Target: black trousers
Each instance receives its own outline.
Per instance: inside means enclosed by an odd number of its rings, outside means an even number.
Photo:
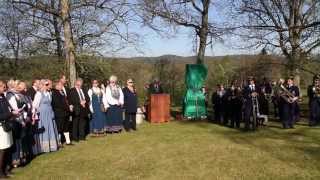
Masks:
[[[320,99],[319,101],[316,97],[314,100],[313,98],[311,102],[310,103],[310,114],[309,125],[312,126],[316,125],[320,123]]]
[[[292,103],[284,103],[283,106],[283,118],[282,123],[284,128],[292,128],[294,126],[295,120],[295,105],[294,103],[290,104]]]
[[[235,106],[232,106],[230,110],[231,128],[232,127],[234,127],[236,125],[237,128],[240,128],[240,122],[242,118],[241,106],[240,108]]]
[[[86,123],[86,118],[82,116],[73,116],[72,125],[72,140],[77,141],[81,140],[85,140],[86,132],[85,134],[86,127],[87,121]]]
[[[132,130],[136,130],[136,113],[133,113],[125,112],[125,114],[124,127],[126,131],[130,131],[132,128]]]
[[[245,129],[248,130],[250,129],[250,125],[252,124],[252,129],[253,129],[257,128],[253,126],[255,125],[252,123],[250,118],[253,117],[253,105],[251,103],[247,103],[246,105],[245,103],[244,111],[244,115]]]
[[[215,118],[214,120],[219,123],[222,124],[226,125],[228,122],[226,113],[224,107],[221,105],[215,105],[213,111],[214,109],[214,118]]]
[[[55,120],[57,125],[57,129],[59,133],[69,132],[69,116],[64,116],[66,117],[61,116],[63,117],[56,117]]]

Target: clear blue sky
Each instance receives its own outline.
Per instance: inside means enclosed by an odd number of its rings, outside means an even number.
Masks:
[[[116,56],[129,57],[140,56],[145,56],[152,57],[170,54],[172,55],[187,56],[192,56],[196,54],[193,49],[194,49],[193,38],[190,34],[191,29],[187,28],[180,28],[179,32],[176,36],[172,38],[168,38],[162,37],[156,33],[152,30],[146,27],[141,27],[141,25],[136,24],[132,24],[128,26],[131,28],[130,30],[139,34],[143,37],[143,42],[139,49],[143,51],[144,54],[139,53],[133,48],[127,48],[113,55]],[[208,47],[206,51],[206,56],[216,56],[238,54],[251,54],[256,53],[252,50],[240,50],[234,45],[238,45],[243,41],[230,37],[225,37],[223,42],[215,42],[212,48]],[[226,6],[222,1],[216,1],[220,3],[217,3],[211,8],[209,16],[209,21],[213,21],[215,22],[222,23],[226,21],[225,15],[227,10]]]
[[[170,38],[162,37],[150,29],[146,28],[139,27],[139,33],[143,39],[143,45],[139,46],[139,48],[144,54],[138,52],[132,48],[127,48],[115,54],[114,56],[129,57],[142,56],[153,57],[170,54],[170,55],[187,56],[192,56],[196,54],[193,49],[194,45],[193,42],[193,38],[188,30],[184,29],[179,30],[179,33],[176,34],[175,37]],[[224,38],[224,42],[215,42],[213,47],[207,47],[206,54],[208,56],[219,56],[237,54],[251,54],[255,52],[252,50],[241,50],[235,47],[231,47],[236,43],[240,41],[228,38]]]

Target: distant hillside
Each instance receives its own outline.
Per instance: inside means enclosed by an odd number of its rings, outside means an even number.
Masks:
[[[78,76],[84,78],[86,86],[90,86],[91,79],[97,79],[104,82],[112,73],[119,77],[120,84],[124,84],[129,77],[135,79],[137,89],[141,99],[145,97],[145,85],[155,78],[159,78],[162,82],[165,89],[172,95],[173,103],[181,103],[185,90],[185,64],[195,63],[195,57],[185,57],[170,55],[166,55],[158,57],[144,57],[122,58],[104,57],[82,56],[77,56],[77,70]],[[231,55],[229,56],[206,57],[205,63],[208,68],[208,76],[205,84],[211,93],[215,88],[218,83],[229,85],[232,80],[238,80],[239,84],[246,80],[248,75],[253,75],[260,82],[264,77],[271,81],[276,81],[281,77],[288,77],[287,68],[283,65],[285,61],[283,57],[268,55],[269,56],[253,55]],[[0,79],[7,79],[14,78],[24,80],[28,82],[35,78],[49,78],[55,81],[60,74],[64,72],[65,63],[63,60],[53,56],[36,56],[20,60],[18,67],[13,65],[11,59],[0,59]],[[320,68],[320,63],[314,63],[310,62],[304,64],[304,71],[301,72],[301,87],[306,88],[312,81],[312,72],[318,72]]]

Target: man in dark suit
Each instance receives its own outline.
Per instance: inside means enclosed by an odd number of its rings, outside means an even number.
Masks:
[[[70,89],[69,102],[70,103],[73,114],[72,123],[72,137],[74,141],[85,140],[85,135],[86,137],[85,131],[87,122],[86,122],[88,117],[89,111],[88,105],[89,101],[89,98],[87,94],[82,88],[83,80],[79,78],[78,78],[75,83],[75,87]]]
[[[69,99],[70,89],[67,85],[68,81],[65,75],[63,74],[61,74],[58,81],[62,84],[62,90],[64,94],[67,98],[68,102],[70,101]],[[72,123],[68,123],[69,127],[68,126],[69,132],[72,132]],[[72,122],[72,115],[70,112],[68,118],[69,118],[69,122]],[[72,105],[69,105],[69,109],[71,108],[70,106]]]
[[[237,129],[238,128],[240,128],[240,122],[242,118],[242,103],[241,90],[239,86],[238,88],[235,80],[231,85],[227,92],[228,105],[229,117],[227,117],[231,120],[231,124],[230,127],[233,128],[234,128],[236,124]]]
[[[60,141],[63,135],[64,137],[67,145],[71,144],[69,132],[68,127],[69,129],[69,106],[67,98],[63,91],[63,84],[59,82],[56,82],[55,89],[52,90],[52,107],[55,115],[55,119],[57,126],[57,128],[59,133]]]
[[[259,88],[256,86],[254,78],[251,76],[249,76],[248,79],[248,85],[244,87],[243,91],[244,107],[244,116],[245,126],[245,130],[250,130],[250,124],[252,125],[252,129],[254,130],[256,129],[257,119],[254,119],[254,117],[257,117],[257,114],[254,114],[254,100],[258,97],[259,93]],[[256,100],[255,102],[257,102]],[[252,117],[252,121],[251,119]]]
[[[27,96],[31,97],[32,100],[34,100],[35,95],[39,88],[40,82],[40,80],[36,79],[32,81],[32,87],[28,88],[27,93],[26,91]]]
[[[221,124],[226,125],[228,124],[227,113],[227,92],[222,84],[218,84],[217,86],[217,90],[212,95],[211,101],[213,105],[214,115],[215,119],[214,120]]]
[[[67,87],[67,83],[68,81],[65,75],[63,73],[61,76],[60,74],[59,83],[61,83],[62,87],[62,90],[66,97],[68,97],[70,89]]]
[[[164,92],[161,85],[160,81],[157,79],[156,78],[152,84],[150,84],[149,90],[150,94],[162,94]]]

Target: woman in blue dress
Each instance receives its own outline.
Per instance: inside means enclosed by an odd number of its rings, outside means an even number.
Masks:
[[[39,138],[41,151],[42,153],[46,152],[50,152],[57,151],[58,149],[59,142],[58,141],[58,133],[56,124],[54,118],[54,113],[51,104],[52,99],[51,94],[52,93],[48,92],[50,85],[50,84],[49,80],[41,80],[41,84],[40,91],[37,92],[35,96],[34,103],[34,111],[39,114],[39,119],[38,126],[39,128],[44,127],[44,130],[45,129],[43,133],[39,134]]]
[[[103,101],[103,91],[99,88],[99,84],[98,80],[93,80],[92,83],[92,87],[93,88],[89,89],[88,93],[90,100],[90,110],[92,114],[92,118],[90,124],[90,130],[94,137],[95,136],[100,136],[104,135],[105,131],[106,118],[105,115],[105,107]]]
[[[110,80],[110,84],[106,87],[106,90],[104,95],[105,105],[108,106],[107,112],[106,131],[110,133],[118,133],[122,131],[123,125],[123,109],[122,109],[124,102],[124,98],[123,93],[121,88],[117,83],[117,77],[113,75],[108,79]]]

